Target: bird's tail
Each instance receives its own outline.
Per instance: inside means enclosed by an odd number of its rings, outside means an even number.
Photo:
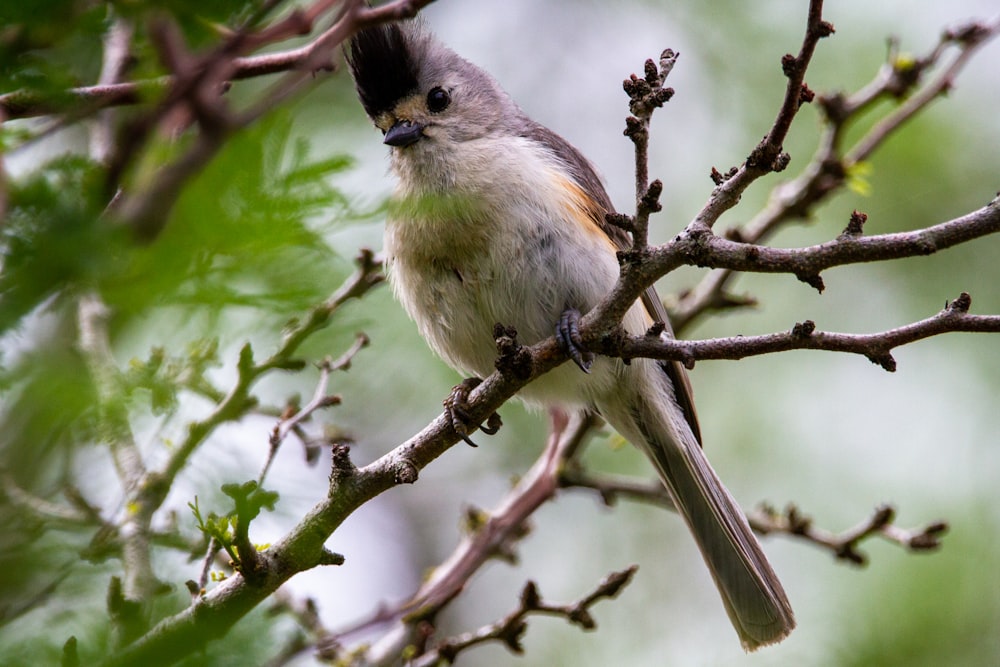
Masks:
[[[653,462],[675,505],[692,532],[722,597],[727,612],[745,649],[749,651],[782,640],[796,626],[793,613],[782,586],[767,560],[741,509],[712,469],[699,444],[675,402],[670,387],[652,382],[664,391],[637,392],[628,397],[617,396],[617,407],[627,406],[625,410],[609,410],[605,417],[627,438],[642,449]],[[632,367],[643,364],[637,360]]]

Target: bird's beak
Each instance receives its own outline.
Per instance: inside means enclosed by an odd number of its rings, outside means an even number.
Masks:
[[[422,138],[424,126],[422,124],[404,120],[399,120],[386,133],[384,139],[384,144],[395,147],[404,147],[412,145]]]

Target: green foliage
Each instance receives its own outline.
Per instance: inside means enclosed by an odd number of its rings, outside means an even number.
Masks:
[[[235,506],[233,515],[250,522],[257,517],[262,509],[273,511],[279,496],[276,492],[268,491],[259,486],[256,481],[251,480],[240,484],[226,484],[222,486],[223,493],[233,499]]]
[[[101,470],[106,454],[100,447],[100,399],[80,345],[75,298],[93,291],[109,306],[112,353],[124,362],[112,388],[117,395],[105,398],[125,407],[135,424],[183,419],[184,394],[215,401],[222,397],[211,374],[226,360],[219,347],[260,332],[277,340],[282,323],[325,298],[349,265],[328,244],[324,236],[345,222],[361,218],[329,180],[352,164],[346,156],[314,158],[305,139],[295,139],[291,115],[275,113],[231,139],[210,164],[187,184],[162,235],[142,246],[103,212],[108,197],[102,167],[78,155],[63,155],[8,183],[8,205],[0,236],[0,340],[3,344],[0,420],[0,469],[36,498],[65,505],[66,485]],[[104,560],[121,547],[95,526],[79,525],[69,530],[48,516],[35,516],[0,493],[0,522],[7,537],[0,562],[5,574],[0,579],[0,661],[4,664],[56,664],[68,635],[77,636],[84,665],[107,645],[103,590],[111,573],[121,573],[118,560]],[[233,541],[263,509],[273,509],[277,494],[250,485],[225,485],[234,507],[226,516],[210,514],[198,523],[234,554]],[[177,593],[156,601],[155,619],[177,611],[187,601]],[[110,544],[92,564],[81,559],[93,551],[86,541],[96,534]],[[232,327],[233,319],[249,315],[258,325],[251,333]],[[109,519],[114,518],[115,491],[98,500]],[[155,169],[169,153],[154,145],[147,164]],[[62,619],[63,608],[103,623]],[[268,633],[255,624],[248,636],[260,642]],[[166,334],[161,322],[185,336],[178,341]],[[148,339],[151,350],[134,351]]]
[[[113,332],[167,313],[178,323],[208,318],[199,339],[214,341],[212,321],[229,308],[254,309],[282,321],[324,298],[344,264],[324,241],[322,232],[341,220],[355,217],[343,195],[326,183],[329,176],[350,166],[348,157],[311,160],[304,140],[292,140],[290,116],[275,114],[233,140],[183,194],[163,235],[147,247],[136,245],[126,233],[102,217],[103,175],[95,164],[78,156],[59,157],[11,185],[8,212],[0,235],[3,269],[0,273],[0,332],[21,339],[26,349],[5,361],[0,380],[6,394],[7,456],[18,456],[11,443],[65,443],[88,436],[88,419],[94,393],[85,366],[72,345],[57,341],[73,334],[74,313],[63,308],[68,297],[96,289],[114,313]],[[204,389],[203,372],[216,363],[217,342],[193,343],[187,355],[168,359],[164,350],[154,350],[146,362],[135,362],[122,388],[127,392],[140,388],[150,391],[154,414],[162,414],[174,405],[178,381]],[[56,328],[55,339],[24,331],[25,318],[32,313],[53,315],[67,324]],[[39,400],[44,396],[58,396],[58,401]]]
[[[211,396],[213,390],[205,377],[207,369],[221,365],[218,355],[218,339],[196,341],[189,345],[187,354],[182,356],[169,356],[163,347],[153,347],[147,361],[132,360],[125,378],[126,390],[132,393],[143,390],[148,392],[151,412],[155,415],[162,415],[173,412],[177,408],[179,391],[183,388]]]
[[[49,162],[20,182],[12,184],[6,220],[0,235],[3,269],[0,279],[0,334],[7,331],[45,300],[68,289],[86,289],[113,279],[122,248],[123,232],[98,220],[102,209],[102,174],[95,164],[79,156],[67,155]]]
[[[236,548],[236,540],[246,535],[250,524],[260,513],[263,508],[272,512],[279,497],[277,492],[269,491],[260,487],[256,481],[251,480],[240,484],[230,483],[222,485],[221,490],[234,501],[234,508],[222,516],[210,511],[206,517],[202,515],[197,496],[188,505],[194,516],[199,530],[209,539],[213,539],[226,551],[237,566],[240,560]]]
[[[121,0],[105,4],[78,0],[5,0],[0,7],[0,91],[29,90],[44,94],[55,104],[71,102],[69,98],[59,93],[70,87],[92,83],[100,69],[102,38],[111,15],[131,20],[138,29],[133,50],[139,55],[137,62],[139,76],[150,76],[159,73],[158,62],[146,33],[150,11],[148,3]],[[158,11],[175,19],[190,49],[200,49],[215,41],[227,28],[260,22],[262,3],[243,0],[165,0],[155,3]]]
[[[344,196],[326,183],[329,176],[350,166],[350,159],[340,156],[318,161],[310,160],[305,142],[291,140],[292,120],[286,115],[276,114],[234,140],[182,195],[166,231],[151,246],[135,246],[125,232],[101,217],[104,190],[101,172],[94,163],[77,156],[59,157],[11,186],[7,219],[0,236],[4,268],[0,278],[0,333],[6,332],[52,297],[96,288],[119,316],[117,324],[124,325],[129,317],[149,316],[151,309],[172,306],[216,311],[233,306],[262,308],[283,313],[296,312],[326,295],[327,277],[337,272],[340,262],[325,243],[320,231],[331,224],[317,219],[318,215],[343,219],[352,216]]]
[[[342,194],[328,185],[328,178],[350,166],[350,159],[342,156],[311,162],[304,141],[291,139],[292,119],[286,114],[274,114],[249,131],[234,138],[200,176],[183,192],[165,232],[149,247],[134,248],[122,273],[105,284],[104,296],[120,313],[142,315],[151,304],[203,308],[213,311],[233,306],[278,310],[290,315],[325,296],[330,274],[336,274],[340,264],[323,239],[321,231],[330,227],[330,221],[354,216]]]
[[[82,0],[39,0],[30,2],[7,1],[0,4],[0,25],[4,28],[0,36],[0,91],[29,89],[53,95],[66,87],[93,80],[99,70],[101,38],[105,28],[106,9],[99,3],[86,2]]]

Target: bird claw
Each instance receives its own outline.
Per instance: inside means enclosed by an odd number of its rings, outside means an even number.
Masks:
[[[467,445],[474,447],[479,447],[468,435],[478,429],[488,435],[497,433],[502,423],[499,415],[495,412],[490,415],[485,424],[474,424],[468,411],[468,401],[470,393],[482,382],[480,378],[467,378],[453,388],[450,394],[443,402],[446,414],[451,423],[452,428]]]
[[[556,326],[555,335],[562,349],[583,372],[589,373],[595,357],[593,353],[586,349],[579,331],[579,322],[581,315],[577,309],[567,308],[562,314]]]

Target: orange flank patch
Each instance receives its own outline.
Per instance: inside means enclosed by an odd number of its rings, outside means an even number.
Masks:
[[[566,191],[569,195],[575,219],[580,225],[582,232],[605,243],[611,253],[616,253],[618,249],[612,240],[603,229],[602,225],[606,211],[596,202],[574,181],[561,175],[557,174],[553,177],[558,186]]]

